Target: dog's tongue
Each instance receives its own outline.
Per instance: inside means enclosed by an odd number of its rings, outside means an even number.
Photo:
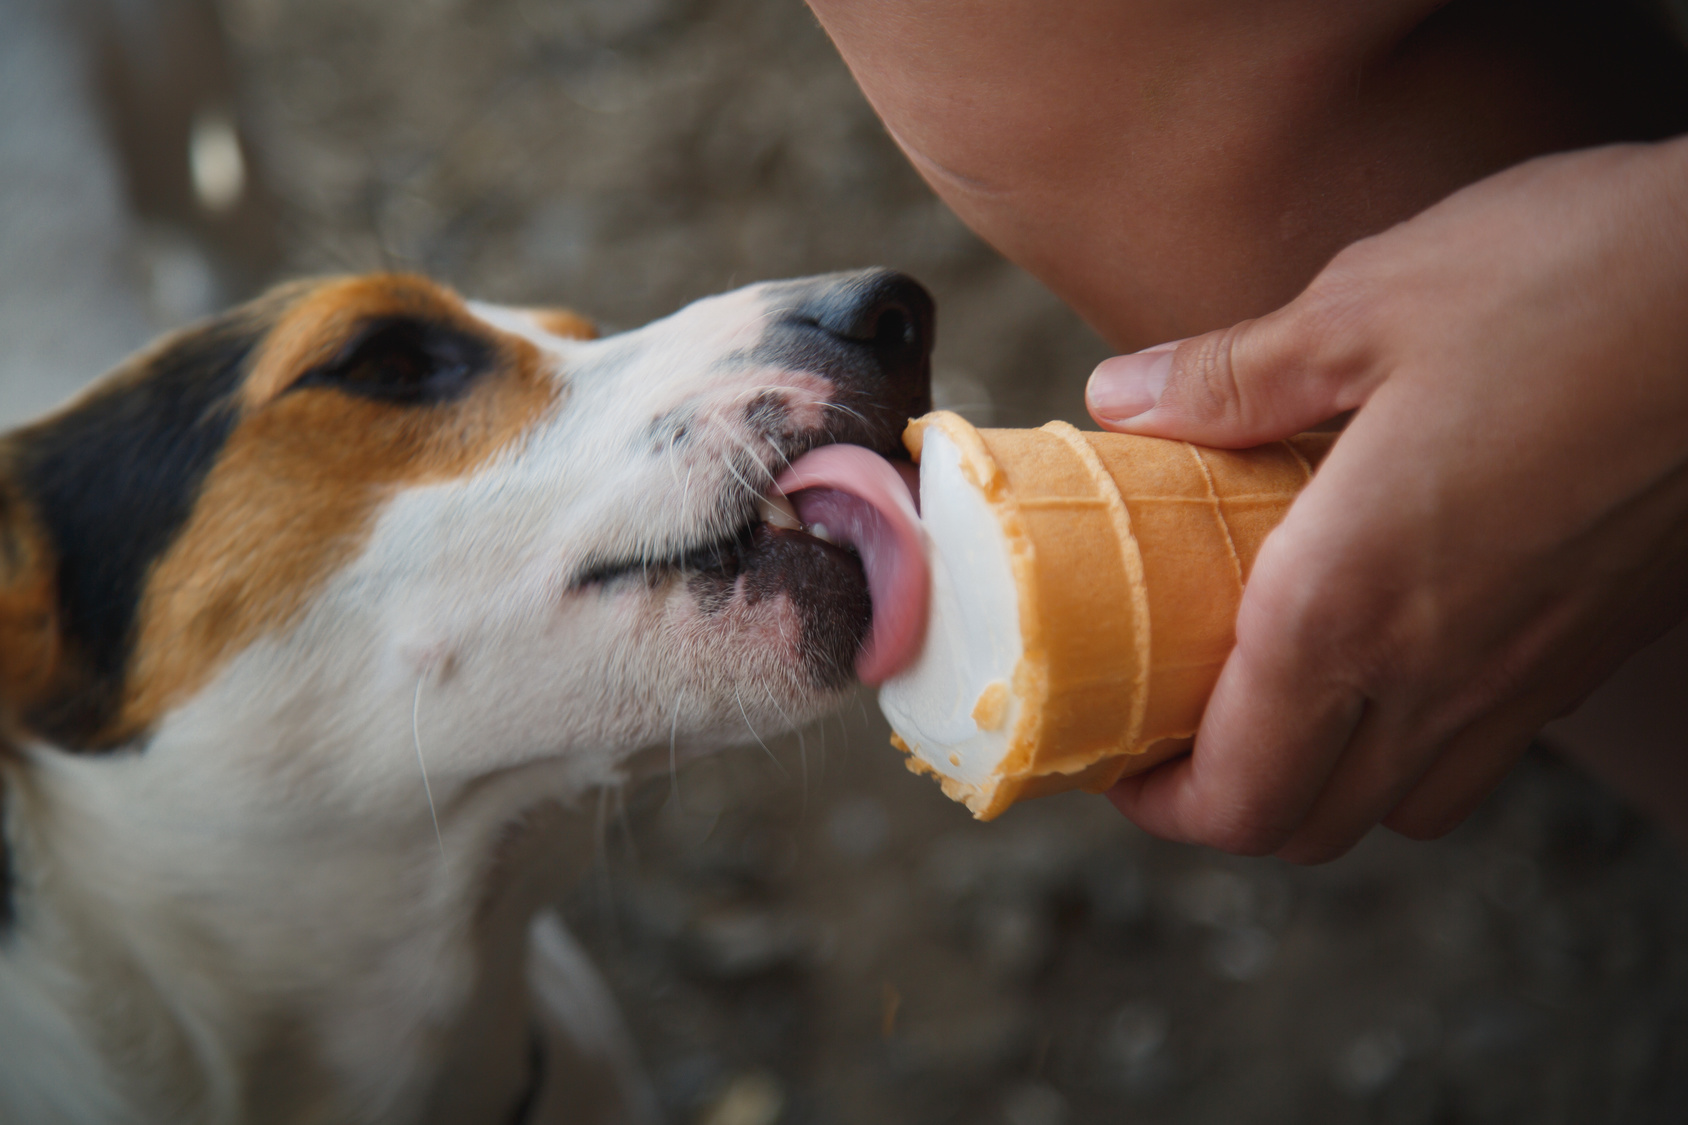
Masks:
[[[906,666],[919,651],[926,623],[929,580],[923,538],[916,507],[917,485],[912,466],[896,465],[863,447],[829,444],[800,457],[775,483],[775,489],[788,496],[805,526],[824,525],[831,540],[853,547],[862,560],[872,600],[872,621],[869,635],[857,659],[856,673],[863,682],[874,686]]]

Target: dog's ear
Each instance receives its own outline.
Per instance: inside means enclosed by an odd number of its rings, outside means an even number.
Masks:
[[[52,550],[28,508],[19,497],[8,474],[0,468],[0,709],[8,727],[16,725],[21,715],[37,705],[54,679],[61,649]],[[7,736],[0,727],[0,742]]]
[[[570,339],[590,340],[599,337],[599,327],[591,320],[571,310],[554,308],[531,310],[531,315],[543,330],[557,336]]]

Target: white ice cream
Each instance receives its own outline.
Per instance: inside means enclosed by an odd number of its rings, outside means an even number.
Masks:
[[[927,536],[931,582],[930,611],[923,646],[914,663],[882,684],[878,702],[893,727],[915,755],[940,775],[974,786],[991,778],[1006,750],[1022,707],[1011,686],[1023,651],[1017,590],[1011,568],[1008,544],[997,517],[980,489],[963,474],[958,448],[937,426],[925,429],[920,465],[921,516]]]

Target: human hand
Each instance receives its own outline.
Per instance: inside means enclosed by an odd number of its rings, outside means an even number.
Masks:
[[[1310,863],[1340,856],[1379,821],[1412,838],[1432,838],[1454,828],[1496,786],[1543,723],[1571,708],[1631,652],[1664,631],[1688,610],[1688,138],[1661,144],[1597,149],[1531,161],[1472,185],[1406,222],[1343,250],[1289,306],[1253,322],[1102,363],[1090,382],[1090,411],[1105,428],[1237,448],[1284,437],[1351,410],[1356,413],[1321,469],[1259,553],[1237,617],[1237,644],[1220,677],[1190,756],[1121,782],[1109,795],[1124,813],[1154,835]]]

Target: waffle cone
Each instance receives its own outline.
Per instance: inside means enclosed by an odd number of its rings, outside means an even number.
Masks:
[[[939,748],[912,747],[900,734],[892,741],[909,754],[910,769],[935,774],[951,797],[964,802],[980,819],[990,819],[1017,800],[1077,788],[1099,793],[1127,774],[1150,768],[1188,748],[1224,661],[1234,644],[1234,622],[1245,581],[1260,546],[1329,449],[1333,435],[1308,435],[1242,451],[1208,449],[1177,441],[1079,430],[1060,421],[1035,429],[977,429],[953,413],[935,412],[913,422],[904,439],[918,462],[927,431],[937,427],[960,449],[962,475],[981,490],[1002,527],[1018,598],[1022,655],[1007,684],[1019,703],[1005,753],[988,781],[969,783],[945,775]],[[998,705],[981,696],[979,709]]]

